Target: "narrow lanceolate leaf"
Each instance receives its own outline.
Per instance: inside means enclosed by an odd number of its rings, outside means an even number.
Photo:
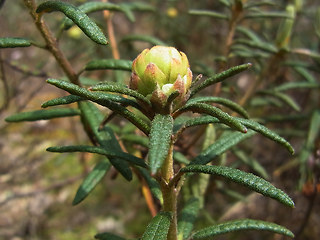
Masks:
[[[233,67],[225,71],[215,75],[207,79],[203,82],[194,88],[191,92],[190,97],[191,97],[201,90],[209,86],[222,81],[237,74],[250,68],[253,65],[250,63],[246,63],[248,64],[245,64]]]
[[[149,44],[156,45],[167,46],[167,44],[159,39],[152,36],[137,34],[133,34],[131,35],[127,35],[123,38],[120,40],[123,42],[139,41],[144,42],[151,43]]]
[[[106,38],[101,30],[96,24],[96,23],[89,18],[85,13],[76,7],[68,3],[60,1],[48,1],[39,5],[36,11],[38,13],[57,11],[59,11],[63,13],[75,23],[90,39],[99,44],[101,44],[106,45],[108,42]]]
[[[83,201],[95,187],[101,180],[105,175],[108,170],[110,169],[111,165],[106,159],[105,159],[96,164],[96,165],[93,169],[86,177],[78,189],[74,199],[72,203],[74,205],[76,205]]]
[[[127,9],[122,7],[119,5],[113,3],[107,2],[101,2],[96,1],[92,2],[88,2],[83,4],[79,7],[83,12],[87,13],[105,10],[114,11],[120,11],[124,13],[128,18],[130,21],[134,21],[134,17],[132,17],[132,13],[128,13],[128,11]]]
[[[180,240],[187,239],[190,235],[193,228],[194,223],[198,215],[199,210],[200,206],[200,203],[198,198],[192,198],[187,201],[187,202],[179,215],[178,220],[178,240]]]
[[[248,132],[244,134],[239,132],[234,132],[220,138],[214,143],[211,145],[198,156],[193,160],[192,159],[191,164],[206,164],[208,163],[226,151],[240,142],[248,138],[252,137],[255,133],[254,131],[250,130]]]
[[[52,106],[62,105],[69,104],[84,100],[83,98],[75,95],[69,95],[67,96],[61,97],[50,100],[46,102],[41,105],[42,108],[46,108]]]
[[[266,94],[274,97],[279,99],[288,105],[292,108],[297,111],[300,111],[301,109],[300,107],[292,97],[285,93],[271,90],[262,90],[264,91],[260,91],[260,93]]]
[[[165,115],[157,114],[154,118],[152,122],[150,133],[149,152],[149,163],[151,170],[152,174],[155,174],[159,168],[160,168],[164,162],[167,156],[169,151],[172,133],[173,125],[173,120],[171,115]]]
[[[142,240],[166,240],[169,229],[172,216],[172,212],[159,212],[151,221],[148,225],[141,239]]]
[[[112,130],[107,126],[100,130],[99,131],[99,127],[104,117],[96,106],[92,103],[85,101],[79,103],[79,107],[81,111],[81,119],[86,131],[91,138],[96,139],[100,146],[105,149],[111,152],[115,151],[120,153],[122,150]],[[132,180],[132,172],[129,165],[127,161],[122,161],[124,160],[114,157],[109,159],[112,164],[128,181]]]
[[[251,173],[247,173],[240,170],[224,166],[200,165],[191,165],[179,170],[182,172],[194,172],[210,174],[223,177],[227,179],[242,185],[256,192],[263,194],[263,195],[274,199],[290,207],[294,207],[294,203],[290,197],[285,193],[281,190],[275,187],[270,183],[262,178],[259,177]]]
[[[150,126],[145,121],[141,119],[124,107],[116,103],[115,103],[109,99],[104,97],[104,94],[108,94],[106,93],[100,93],[88,91],[87,89],[83,88],[80,87],[76,85],[65,81],[53,79],[48,79],[47,82],[60,88],[65,90],[70,93],[84,98],[90,100],[108,108],[127,119],[136,126],[143,132],[147,135],[148,135],[150,130]],[[126,99],[126,101],[131,101],[127,99]],[[115,97],[119,97],[121,96],[117,96]]]
[[[306,81],[302,82],[291,82],[283,84],[273,89],[276,91],[285,91],[291,89],[295,89],[312,88],[320,88],[320,84],[316,82],[313,82]]]
[[[212,103],[217,103],[225,106],[233,110],[241,115],[246,118],[249,118],[249,116],[246,110],[238,104],[228,99],[220,97],[213,97],[207,96],[209,97],[201,97],[193,98],[188,101],[188,103],[201,103],[199,102],[207,103],[205,102]]]
[[[212,11],[206,10],[198,10],[192,9],[194,10],[189,10],[188,14],[189,13],[191,15],[204,16],[216,18],[220,19],[224,19],[226,20],[230,18],[226,15],[219,12]]]
[[[272,53],[277,53],[278,49],[273,44],[261,41],[255,41],[244,39],[236,39],[238,40],[234,41],[234,44],[242,44],[248,46],[248,47],[264,51]]]
[[[134,21],[134,17],[133,17],[131,12],[130,12],[126,9],[123,8],[119,5],[113,3],[107,2],[102,2],[94,1],[92,2],[88,2],[81,5],[78,8],[85,13],[87,13],[87,14],[92,12],[108,10],[109,11],[118,11],[123,12],[127,16],[130,21]],[[63,28],[66,30],[70,28],[73,24],[73,22],[69,19],[67,18],[63,23]]]
[[[246,127],[239,121],[235,118],[224,112],[218,108],[204,103],[187,103],[185,107],[181,108],[179,111],[183,112],[188,110],[194,112],[207,114],[212,116],[220,120],[220,122],[225,124],[232,128],[233,128],[244,133],[248,132],[247,131]]]
[[[68,108],[58,108],[56,109],[40,110],[27,112],[23,112],[12,115],[6,118],[5,121],[10,122],[33,121],[44,120],[46,120],[56,118],[65,117],[76,116],[80,115],[80,111],[78,109]]]
[[[146,103],[147,105],[151,106],[151,104],[150,100],[149,100],[141,94],[134,90],[128,88],[127,86],[123,85],[106,83],[102,83],[97,85],[96,85],[89,88],[89,90],[94,91],[101,91],[114,92],[127,95],[135,98]]]
[[[8,38],[0,38],[0,48],[8,48],[23,47],[27,47],[31,46],[31,44],[30,40],[21,38],[12,38],[6,37]]]
[[[106,233],[101,233],[97,234],[93,237],[95,237],[95,239],[102,240],[126,240],[126,239],[119,236],[115,235],[114,234],[105,232]]]
[[[293,18],[285,12],[261,12],[257,13],[253,12],[251,13],[249,13],[244,16],[244,18],[271,18],[269,19],[274,18],[290,18],[288,19]]]
[[[61,152],[59,153],[68,152],[84,152],[95,153],[107,156],[109,158],[119,158],[139,166],[146,168],[148,166],[144,163],[143,159],[139,158],[127,153],[120,151],[115,151],[117,150],[111,151],[109,150],[104,148],[95,146],[79,145],[74,145],[76,146],[63,146],[51,147],[47,148],[47,151],[52,152]]]
[[[280,234],[291,237],[294,237],[294,235],[291,231],[284,227],[276,224],[259,220],[245,219],[242,219],[238,220],[230,221],[218,224],[202,229],[198,231],[193,234],[192,239],[196,240],[201,239],[210,239],[214,237],[215,236],[231,232],[239,231],[244,230],[256,230],[260,231],[262,230]]]
[[[133,11],[143,11],[150,12],[148,11],[152,12],[156,10],[152,5],[145,2],[134,1],[134,2],[121,3],[120,6],[122,7],[124,6],[128,8]]]
[[[257,132],[258,132],[264,136],[286,147],[291,154],[294,154],[294,150],[290,143],[276,133],[272,131],[266,127],[252,120],[246,119],[238,118],[239,121],[248,128],[249,128]]]
[[[141,168],[137,168],[140,172],[143,177],[147,183],[153,196],[157,199],[158,199],[161,204],[163,203],[163,198],[159,183],[152,177],[151,176],[149,172],[145,169]]]
[[[96,70],[104,70],[108,69],[119,70],[130,71],[131,73],[132,67],[132,61],[128,60],[114,59],[103,59],[99,60],[94,60],[87,63],[85,67],[85,70],[89,71]]]

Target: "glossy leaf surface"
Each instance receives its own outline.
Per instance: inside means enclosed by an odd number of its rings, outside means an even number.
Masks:
[[[59,11],[63,13],[75,23],[90,39],[99,44],[101,44],[106,45],[108,42],[106,38],[101,30],[96,24],[96,23],[89,18],[85,13],[78,8],[68,3],[60,1],[46,1],[38,6],[36,12],[39,13],[57,11]]]
[[[256,192],[263,194],[263,195],[274,199],[290,207],[294,207],[294,204],[291,198],[285,193],[281,190],[275,187],[267,181],[251,173],[247,173],[240,170],[224,166],[200,165],[191,165],[179,170],[182,172],[194,172],[210,174],[223,177],[227,179],[242,185]]]

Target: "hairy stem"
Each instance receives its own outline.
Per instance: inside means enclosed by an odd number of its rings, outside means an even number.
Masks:
[[[168,234],[167,240],[177,240],[177,192],[175,184],[170,184],[173,178],[174,178],[173,161],[173,142],[172,140],[171,145],[171,146],[169,150],[168,155],[162,167],[161,172],[161,183],[160,183],[163,196],[163,211],[167,211],[172,213],[172,218],[171,223]]]

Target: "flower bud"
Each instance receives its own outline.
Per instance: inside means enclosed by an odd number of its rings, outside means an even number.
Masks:
[[[172,47],[159,46],[155,46],[150,49],[146,49],[133,61],[131,78],[130,83],[130,88],[136,90],[143,95],[150,99],[153,104],[158,108],[164,107],[170,94],[178,90],[179,94],[175,100],[174,103],[179,106],[187,100],[188,96],[188,91],[190,87],[192,79],[192,73],[190,69],[188,60],[185,54]]]

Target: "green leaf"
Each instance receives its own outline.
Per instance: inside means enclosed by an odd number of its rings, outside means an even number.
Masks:
[[[268,11],[270,12],[260,12],[256,13],[256,12],[249,13],[244,16],[244,18],[248,19],[249,18],[280,18],[286,18],[291,19],[292,17],[288,14],[285,12],[272,12]]]
[[[91,92],[84,88],[82,88],[76,85],[65,81],[53,79],[48,79],[47,82],[60,88],[65,90],[70,93],[84,98],[90,100],[108,108],[127,119],[136,126],[143,132],[147,135],[149,134],[150,128],[150,127],[147,122],[146,122],[128,110],[124,107],[111,101],[109,97],[112,94],[103,93]],[[128,99],[125,100],[128,101]],[[118,97],[120,96],[115,96]]]
[[[22,38],[13,38],[8,37],[4,38],[0,38],[0,48],[7,48],[24,47],[28,47],[32,44],[30,40]]]
[[[187,164],[191,163],[190,162],[182,153],[174,151],[173,153],[173,157],[175,161],[182,163],[187,165]]]
[[[260,42],[258,42],[250,40],[242,39],[236,39],[233,44],[242,44],[252,48],[257,49],[271,53],[277,53],[278,51],[277,47],[276,47],[272,44],[265,42],[258,41]]]
[[[133,17],[131,12],[128,12],[127,8],[121,7],[121,5],[113,4],[115,3],[105,2],[100,2],[97,1],[93,2],[89,2],[85,3],[78,7],[83,11],[83,12],[88,13],[99,11],[107,10],[112,11],[119,11],[124,13],[131,22],[135,21],[134,20],[134,17]]]
[[[87,63],[85,67],[85,70],[89,71],[96,70],[104,70],[108,69],[119,70],[130,71],[131,73],[132,67],[132,61],[128,60],[116,59],[103,59],[99,60],[94,60]]]
[[[292,68],[302,77],[303,78],[308,82],[313,83],[317,82],[316,81],[316,80],[313,74],[311,74],[309,70],[308,70],[304,67],[300,67],[296,66]]]
[[[188,103],[178,111],[183,112],[190,110],[194,112],[207,114],[216,118],[222,123],[223,123],[232,128],[242,132],[245,133],[247,132],[247,128],[239,121],[235,118],[224,112],[218,108],[204,103],[194,103],[190,102],[192,103]]]
[[[152,122],[150,133],[149,152],[149,163],[152,174],[155,174],[160,167],[161,167],[165,160],[168,154],[170,146],[173,126],[173,120],[171,115],[165,115],[157,114],[154,118]]]
[[[136,144],[140,145],[144,147],[148,147],[149,145],[149,140],[148,138],[144,136],[140,136],[135,134],[124,134],[120,137],[122,141],[126,141],[131,143],[132,144]]]
[[[23,112],[12,115],[6,118],[5,121],[10,122],[33,121],[44,120],[46,120],[56,118],[65,117],[76,116],[80,115],[80,111],[78,109],[68,108],[55,108],[57,109],[40,110],[27,112]]]
[[[142,240],[166,240],[170,225],[172,216],[172,212],[159,212],[151,221],[148,225],[141,239]]]
[[[95,237],[95,239],[102,240],[125,240],[127,239],[118,236],[111,233],[110,233],[104,232],[106,233],[101,233],[97,234],[93,237]]]
[[[300,111],[301,109],[300,107],[292,97],[287,94],[280,92],[272,90],[261,90],[260,93],[269,95],[273,97],[277,98],[288,105],[292,108],[297,111]]]
[[[151,12],[156,10],[152,5],[147,3],[148,2],[143,2],[135,1],[133,2],[121,3],[120,6],[125,6],[129,8],[130,10],[137,11],[151,11]]]
[[[78,8],[82,11],[87,14],[93,12],[106,10],[111,11],[120,11],[126,14],[126,15],[130,21],[133,21],[134,20],[134,16],[132,19],[132,13],[128,13],[126,9],[121,8],[121,6],[113,3],[107,2],[99,2],[95,1],[93,2],[88,2],[81,5]],[[70,28],[73,24],[73,23],[70,19],[66,18],[63,23],[63,28],[66,30]]]
[[[52,106],[62,105],[69,104],[77,102],[84,100],[83,98],[75,95],[69,95],[67,96],[61,97],[50,100],[46,102],[41,105],[42,108],[46,108]]]
[[[109,158],[118,158],[127,161],[136,165],[139,166],[146,168],[147,166],[143,160],[143,159],[139,158],[127,153],[120,151],[115,150],[111,151],[110,149],[106,149],[101,147],[94,146],[80,145],[76,145],[74,146],[61,146],[51,147],[47,148],[47,151],[52,152],[57,152],[61,153],[68,152],[84,152],[95,153],[107,156]]]
[[[281,190],[275,187],[270,183],[262,178],[259,177],[251,173],[247,173],[240,170],[224,166],[200,165],[191,165],[179,170],[182,172],[197,172],[215,175],[223,177],[231,181],[235,182],[244,186],[256,192],[263,194],[263,195],[274,199],[290,207],[294,207],[294,203],[290,197],[285,193]]]
[[[255,172],[265,179],[269,179],[269,176],[267,172],[263,166],[255,159],[248,154],[243,151],[239,149],[238,149],[234,151],[233,152],[237,158],[238,157],[243,163],[247,165]]]
[[[72,203],[74,205],[76,205],[83,201],[96,186],[102,179],[110,168],[111,164],[105,159],[96,164],[96,165],[93,169],[86,177],[78,189],[76,194]]]
[[[229,19],[229,16],[226,15],[219,12],[212,11],[208,10],[200,10],[192,9],[187,12],[191,15],[201,16],[205,16],[215,18],[227,20]]]
[[[48,1],[39,5],[36,11],[38,13],[57,11],[59,11],[63,13],[75,23],[90,39],[99,44],[105,45],[109,43],[101,30],[96,24],[96,23],[89,18],[83,11],[76,7],[68,3],[59,1]]]
[[[312,88],[317,89],[315,88],[320,88],[320,84],[316,82],[311,82],[307,81],[309,82],[293,82],[285,83],[279,86],[274,88],[275,91],[285,91],[291,89],[295,89],[295,88],[299,89],[308,88]]]
[[[150,175],[149,171],[145,169],[141,168],[138,168],[139,171],[145,180],[150,189],[151,192],[156,199],[158,199],[161,204],[163,204],[163,198],[159,183],[153,178]]]
[[[97,140],[101,147],[111,152],[114,151],[121,152],[122,150],[114,134],[111,129],[107,126],[100,130],[99,131],[100,124],[103,120],[103,116],[96,106],[89,102],[83,101],[79,103],[79,107],[81,111],[81,118],[86,131],[90,137]],[[129,164],[125,161],[118,158],[113,158],[113,157],[109,159],[113,166],[129,181],[132,179],[132,173]]]
[[[194,198],[189,199],[187,202],[179,215],[178,220],[178,240],[180,240],[187,239],[190,235],[193,228],[193,226],[198,214],[200,206],[200,203],[198,198],[192,197]]]
[[[144,35],[138,34],[130,34],[132,35],[127,35],[123,38],[120,40],[123,42],[139,41],[144,42],[151,43],[149,44],[156,45],[167,46],[167,44],[159,39],[153,36]]]
[[[189,100],[188,103],[197,103],[202,102],[217,103],[225,106],[233,110],[241,115],[246,118],[249,118],[249,116],[246,110],[242,107],[236,103],[228,99],[220,97],[212,97],[208,96],[210,97],[200,97],[194,98]]]
[[[251,2],[247,2],[244,6],[245,9],[253,8],[266,5],[273,6],[277,5],[277,3],[272,0],[268,0],[268,1]]]
[[[89,88],[89,90],[94,91],[101,91],[114,92],[127,95],[135,98],[142,101],[148,105],[151,106],[151,104],[150,100],[146,98],[146,97],[134,90],[130,89],[126,86],[125,85],[105,83],[100,83]]]
[[[213,160],[215,158],[223,153],[240,142],[254,135],[256,133],[253,131],[249,130],[248,132],[244,134],[239,132],[233,132],[224,136],[219,138],[216,142],[211,145],[204,151],[193,160],[192,159],[191,164],[206,164]]]
[[[250,63],[246,63],[248,64],[245,64],[233,67],[227,70],[210,77],[197,86],[191,91],[190,98],[196,94],[196,93],[205,88],[211,85],[222,81],[237,74],[250,68],[253,65]]]
[[[294,237],[294,234],[289,230],[282,226],[272,223],[259,220],[245,219],[242,219],[238,220],[230,221],[218,224],[202,229],[198,231],[193,234],[192,239],[196,240],[199,239],[212,239],[214,236],[231,232],[243,230],[257,230],[262,231],[260,230],[268,231],[284,235],[291,237]]]
[[[251,129],[276,142],[287,148],[288,151],[292,154],[294,154],[294,150],[290,143],[280,136],[266,127],[252,120],[247,119],[237,118],[242,124]]]
[[[246,27],[241,26],[237,26],[236,29],[237,32],[239,32],[243,34],[251,40],[255,42],[262,42],[261,38],[256,34],[257,33],[253,31]]]

